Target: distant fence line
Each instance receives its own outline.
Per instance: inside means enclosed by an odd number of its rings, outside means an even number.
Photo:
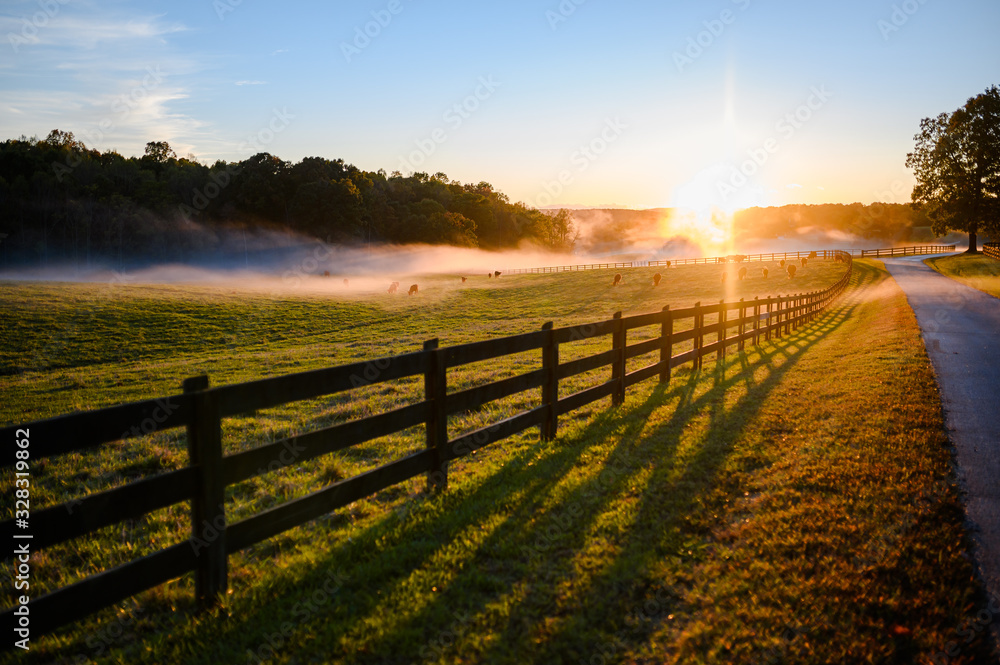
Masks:
[[[418,352],[210,389],[207,375],[184,380],[182,394],[62,416],[0,429],[0,441],[30,437],[32,461],[94,448],[118,440],[133,424],[157,414],[158,429],[187,428],[189,465],[31,512],[32,552],[189,500],[191,538],[30,600],[32,636],[46,633],[142,592],[194,571],[196,597],[202,607],[209,606],[228,589],[228,556],[417,475],[426,474],[429,488],[446,489],[449,462],[535,426],[546,441],[556,437],[559,417],[610,395],[612,405],[622,405],[627,387],[655,377],[668,383],[673,369],[687,363],[699,369],[706,354],[723,358],[729,348],[785,335],[815,317],[848,286],[853,269],[851,255],[841,252],[848,271],[833,285],[818,292],[702,305],[624,317],[618,311],[611,320],[559,328],[548,322],[539,331],[443,348],[432,339]],[[224,456],[221,420],[301,400],[310,399],[413,376],[424,376],[423,401]],[[350,478],[344,479],[231,524],[225,519],[226,486],[420,425],[425,426],[426,448]],[[540,351],[542,368],[465,390],[448,393],[448,369],[530,351]],[[541,391],[538,406],[456,438],[449,438],[448,416],[481,407],[485,403],[532,390]],[[609,379],[568,396],[559,396],[559,380],[610,366]],[[610,349],[583,358],[560,362],[560,345],[610,336]],[[628,344],[628,331],[654,326],[658,337]],[[629,373],[627,360],[658,353],[658,361]],[[17,532],[15,519],[0,522],[0,536],[10,543]],[[0,469],[15,466],[14,454],[0,458]],[[284,452],[291,441],[299,452],[286,462]],[[16,619],[13,607],[3,613],[10,626]],[[692,321],[691,329],[674,329],[680,321]],[[206,537],[205,525],[212,525],[212,537]],[[15,558],[8,547],[4,560]],[[673,354],[680,343],[686,350]]]
[[[622,262],[599,263],[531,268],[507,268],[500,272],[505,275],[549,273],[603,269],[613,269],[726,263],[735,256],[742,256],[744,261],[752,262],[810,258],[815,255],[819,258],[831,258],[838,253],[859,257],[903,256],[947,252],[955,250],[956,245],[925,245],[911,247],[879,249],[825,250],[767,253],[711,257]]]
[[[988,256],[996,260],[1000,260],[1000,243],[996,242],[990,242],[988,243],[984,243],[983,248],[983,253]]]

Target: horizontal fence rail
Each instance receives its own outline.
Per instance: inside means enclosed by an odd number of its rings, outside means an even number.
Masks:
[[[868,257],[873,256],[877,258],[885,256],[891,257],[896,256],[909,256],[936,253],[944,253],[956,251],[956,245],[932,245],[930,246],[923,246],[892,248],[887,249],[861,250],[861,257]]]
[[[767,253],[694,258],[686,258],[610,263],[601,263],[529,268],[508,268],[500,272],[505,275],[550,273],[606,269],[664,267],[687,265],[719,264],[738,261],[756,262],[808,258],[832,258],[838,254],[845,254],[855,257],[878,256],[901,256],[940,253],[955,251],[956,245],[926,245],[902,248],[876,249],[823,250]]]
[[[848,271],[834,284],[819,292],[708,304],[625,317],[620,312],[608,320],[556,329],[550,322],[539,331],[441,349],[433,339],[419,351],[393,357],[213,388],[205,375],[185,380],[182,394],[2,428],[0,438],[7,442],[31,434],[31,460],[67,454],[126,438],[136,422],[152,419],[157,431],[186,427],[189,459],[188,466],[32,512],[32,552],[170,506],[190,501],[191,535],[188,539],[30,600],[32,636],[45,633],[192,571],[200,607],[212,606],[228,587],[228,556],[398,483],[426,473],[428,489],[446,489],[449,462],[527,429],[538,427],[543,440],[557,437],[559,416],[609,396],[613,406],[623,404],[627,387],[655,377],[667,383],[674,368],[687,364],[698,370],[707,355],[723,358],[730,349],[784,336],[815,317],[848,286],[853,267],[850,253],[825,251],[845,262]],[[223,454],[222,420],[281,405],[413,376],[424,377],[424,399],[388,412],[360,418],[232,454]],[[224,498],[229,485],[420,425],[425,428],[426,448],[350,478],[343,479],[234,523],[227,523]],[[448,369],[528,351],[541,354],[541,369],[455,392],[448,392]],[[456,438],[449,438],[448,415],[482,407],[483,403],[528,391],[538,391],[537,406]],[[560,344],[610,337],[610,347],[600,353],[564,362],[559,360]],[[574,394],[559,396],[559,380],[610,366],[610,377]],[[654,327],[658,336],[629,344],[629,331]],[[0,522],[0,536],[11,542],[17,533],[17,519]],[[658,353],[656,362],[629,372],[627,360]],[[0,464],[26,470],[28,462],[9,455]],[[8,608],[3,615],[14,624],[16,608]],[[677,345],[691,341],[692,348],[675,354]],[[677,330],[678,322],[691,322],[691,329]],[[297,452],[286,460],[285,451],[293,444]],[[759,256],[794,256],[790,253]]]
[[[984,243],[983,249],[983,253],[988,256],[996,260],[1000,260],[1000,243],[993,242]]]

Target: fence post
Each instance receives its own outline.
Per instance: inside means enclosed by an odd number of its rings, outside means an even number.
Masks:
[[[663,318],[661,325],[660,370],[660,375],[659,379],[660,383],[668,383],[671,377],[672,342],[673,330],[673,317],[668,304],[662,308]]]
[[[740,298],[740,307],[739,311],[740,321],[738,328],[738,334],[739,338],[738,347],[739,352],[745,350],[745,341],[743,337],[745,333],[745,319],[746,307],[744,303],[744,298]]]
[[[790,306],[794,301],[794,297],[786,297],[784,304],[784,325],[783,336],[788,336],[791,332],[791,327],[792,323],[791,319],[792,311]]]
[[[558,424],[558,378],[559,348],[555,340],[553,329],[553,322],[546,322],[541,329],[546,332],[544,345],[542,351],[542,365],[544,376],[542,390],[542,404],[548,408],[545,418],[541,426],[541,439],[549,441],[554,440],[557,434]]]
[[[764,334],[765,341],[769,341],[773,335],[771,335],[772,329],[772,297],[768,296],[766,303],[767,324],[765,327],[765,336]]]
[[[207,374],[183,380],[184,393],[193,393],[192,419],[187,426],[187,435],[190,464],[197,469],[196,490],[191,502],[192,537],[190,542],[197,556],[195,575],[195,592],[198,605],[202,609],[213,607],[227,590],[227,559],[226,550],[225,487],[222,477],[222,455],[221,420],[216,393],[208,391],[209,381]]]
[[[427,476],[427,491],[443,491],[447,489],[448,461],[443,454],[447,445],[446,384],[446,369],[443,354],[439,349],[439,340],[435,338],[424,343],[423,350],[429,354],[425,374],[425,400],[430,403],[430,412],[426,425],[426,447],[434,451],[432,467]]]
[[[771,334],[769,339],[778,339],[780,336],[780,294],[774,297],[769,314],[769,331]]]
[[[694,367],[699,371],[702,367],[702,354],[701,350],[703,346],[703,319],[704,315],[701,312],[701,301],[695,303],[695,314],[694,321],[695,333],[694,344],[696,353]]]
[[[759,345],[760,338],[759,331],[760,312],[759,297],[755,295],[754,300],[754,318],[753,329],[754,333],[753,338],[753,345],[755,346]]]
[[[720,359],[724,360],[726,355],[726,342],[727,334],[726,325],[728,317],[724,298],[720,302],[720,311],[718,317],[718,327],[717,342],[719,346],[716,357],[717,363]]]
[[[626,336],[621,310],[614,314],[613,348],[615,352],[612,367],[612,380],[616,382],[613,388],[612,397],[612,406],[620,406],[624,403],[625,383],[625,368],[626,360],[625,356]]]

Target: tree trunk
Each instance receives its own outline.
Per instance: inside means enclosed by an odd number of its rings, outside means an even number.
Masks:
[[[969,247],[966,253],[973,254],[977,254],[978,252],[977,234],[976,230],[971,230],[969,233]]]

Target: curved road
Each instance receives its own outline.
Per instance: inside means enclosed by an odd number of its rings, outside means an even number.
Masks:
[[[978,548],[976,558],[990,595],[1000,598],[1000,300],[942,275],[922,263],[926,256],[884,260],[885,266],[905,293],[916,315],[940,388],[948,432],[956,450],[959,480],[966,493],[966,510]]]

